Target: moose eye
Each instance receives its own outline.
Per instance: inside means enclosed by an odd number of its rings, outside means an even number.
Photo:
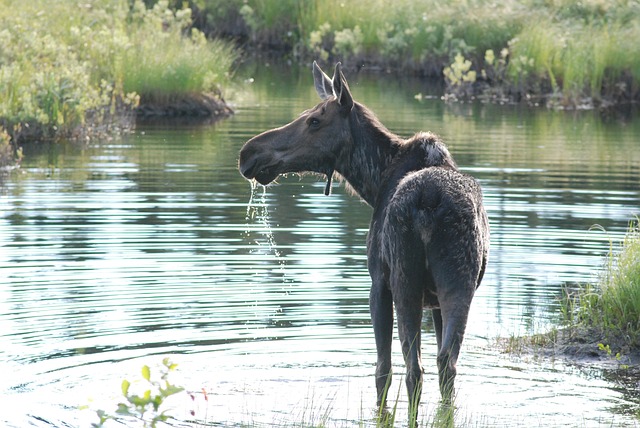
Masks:
[[[308,120],[309,127],[310,126],[316,126],[320,124],[320,120],[314,117],[313,117]]]

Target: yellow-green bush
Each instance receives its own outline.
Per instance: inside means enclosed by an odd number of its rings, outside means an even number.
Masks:
[[[12,163],[14,156],[13,149],[11,144],[11,140],[9,135],[4,128],[0,126],[0,170],[6,166]]]

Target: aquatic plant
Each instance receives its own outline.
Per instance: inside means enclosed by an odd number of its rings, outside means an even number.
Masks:
[[[168,397],[183,392],[184,388],[174,385],[168,380],[169,374],[177,368],[177,364],[171,362],[169,358],[165,358],[162,362],[159,378],[152,377],[150,366],[144,365],[141,370],[142,379],[147,383],[143,388],[144,392],[140,395],[131,392],[131,381],[124,379],[121,386],[124,401],[118,404],[117,410],[113,414],[101,409],[96,411],[99,422],[91,425],[95,428],[102,428],[107,421],[114,420],[125,423],[127,419],[136,419],[143,423],[144,428],[156,428],[159,422],[164,422],[175,418],[168,414],[166,410],[161,410]]]

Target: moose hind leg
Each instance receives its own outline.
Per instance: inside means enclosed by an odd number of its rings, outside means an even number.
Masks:
[[[370,310],[376,343],[377,353],[376,378],[377,400],[377,405],[381,407],[386,407],[386,399],[392,375],[391,372],[391,351],[393,335],[393,305],[391,293],[388,288],[380,284],[376,287],[375,283],[370,292]]]
[[[432,311],[432,317],[434,325],[434,328],[436,336],[437,350],[439,351],[441,347],[442,339],[442,319],[441,312],[439,308],[433,308]]]
[[[444,299],[445,303],[441,303],[441,310],[443,327],[442,328],[442,340],[438,349],[437,360],[439,379],[439,383],[442,399],[445,401],[451,401],[454,395],[454,383],[457,372],[456,366],[466,326],[471,298],[466,296],[461,296],[450,296]]]
[[[417,410],[421,396],[423,380],[423,371],[421,357],[421,326],[422,310],[420,303],[416,304],[415,303],[409,306],[396,304],[396,309],[398,320],[398,331],[406,366],[406,384],[409,401],[410,415],[417,416]]]
[[[391,285],[397,317],[398,331],[407,370],[406,379],[407,392],[409,400],[410,418],[417,419],[417,411],[421,396],[423,380],[423,371],[421,357],[421,328],[423,309],[423,286],[425,274],[419,262],[413,257],[406,254],[397,259],[391,273]]]

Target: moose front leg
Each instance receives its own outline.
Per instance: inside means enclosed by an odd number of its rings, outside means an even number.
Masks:
[[[393,308],[391,292],[380,280],[374,280],[370,294],[370,310],[376,343],[377,353],[376,378],[377,400],[377,405],[382,408],[386,407],[386,399],[392,375],[391,372],[391,350],[393,334]]]

